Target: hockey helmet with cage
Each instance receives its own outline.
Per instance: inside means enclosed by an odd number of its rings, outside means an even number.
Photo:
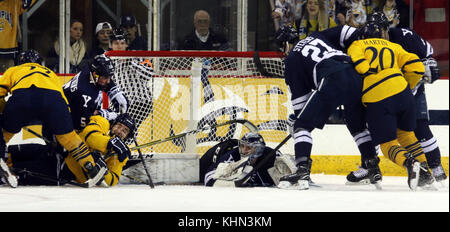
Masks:
[[[39,53],[36,51],[32,49],[26,51],[24,51],[19,54],[16,58],[15,61],[15,65],[20,65],[26,63],[36,63],[41,64],[43,60]]]
[[[123,40],[127,41],[126,40],[127,33],[121,28],[117,28],[113,30],[110,36],[110,40],[111,42],[117,40]]]
[[[133,118],[128,113],[124,113],[119,115],[113,120],[111,128],[112,128],[118,123],[120,123],[126,126],[129,130],[129,131],[125,138],[123,139],[128,139],[133,137],[136,130],[136,124]]]
[[[241,156],[245,156],[249,155],[257,149],[258,147],[261,148],[265,146],[265,142],[262,136],[258,133],[252,132],[247,132],[239,141],[239,152]]]
[[[90,67],[90,71],[95,73],[100,76],[108,77],[112,77],[114,74],[115,69],[112,60],[104,54],[100,54],[100,55],[95,56],[92,63]]]
[[[387,18],[383,12],[374,12],[374,13],[368,16],[367,19],[367,24],[369,24],[373,23],[378,25],[385,29],[389,28],[389,22]]]
[[[362,39],[377,38],[383,38],[383,30],[381,26],[375,23],[369,23],[362,27],[361,30],[361,35]]]

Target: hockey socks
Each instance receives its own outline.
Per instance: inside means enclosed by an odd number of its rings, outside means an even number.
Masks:
[[[428,124],[428,120],[417,120],[417,126],[414,132],[417,138],[420,142],[423,150],[426,156],[428,163],[431,169],[441,166],[441,155],[439,147],[436,139],[433,135],[430,129]]]
[[[357,133],[353,135],[354,140],[357,145],[359,150],[361,154],[361,163],[363,168],[367,168],[366,165],[366,161],[374,159],[377,155],[375,147],[372,141],[372,139],[368,130],[364,130],[363,132]]]

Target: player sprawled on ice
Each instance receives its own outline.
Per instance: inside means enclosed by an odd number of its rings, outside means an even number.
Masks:
[[[377,12],[368,16],[368,23],[374,23],[378,25],[388,32],[385,39],[398,44],[408,52],[416,54],[421,60],[425,67],[425,71],[423,79],[418,84],[413,91],[415,101],[416,119],[416,128],[414,132],[421,144],[422,148],[425,153],[428,163],[433,175],[438,182],[446,179],[447,177],[441,163],[441,155],[436,138],[433,135],[429,125],[429,117],[428,108],[425,95],[425,88],[423,83],[428,83],[430,84],[440,78],[440,70],[435,59],[432,56],[434,52],[432,46],[412,30],[403,28],[390,28],[388,18],[381,12]],[[368,172],[362,168],[361,169],[350,174],[348,179],[353,179],[351,175],[360,175]]]
[[[41,65],[42,59],[40,55],[34,50],[29,50],[19,54],[16,62],[16,66],[9,68],[0,79],[0,110],[3,114],[2,127],[3,131],[0,143],[0,154],[5,154],[6,145],[14,135],[20,131],[22,127],[39,123],[46,127],[51,134],[55,135],[56,139],[68,152],[68,157],[71,157],[87,175],[85,179],[90,187],[99,180],[106,173],[106,168],[97,165],[91,153],[86,145],[75,131],[68,106],[68,102],[61,87],[60,80],[58,76],[49,69]],[[0,157],[0,174],[11,187],[17,187],[18,183],[17,179],[11,172],[3,159],[5,157]],[[7,102],[4,100],[9,92],[11,95]]]
[[[113,120],[117,115],[117,113],[123,113],[127,112],[128,106],[128,101],[125,93],[110,79],[114,74],[115,68],[110,58],[103,54],[95,56],[90,66],[86,66],[81,72],[76,75],[68,82],[63,87],[64,93],[69,103],[74,127],[78,131],[80,131],[88,124],[89,118],[97,112],[108,120]],[[108,109],[102,109],[103,96],[102,91],[106,92],[115,110],[115,111]]]
[[[8,148],[10,158],[9,163],[17,176],[19,176],[19,185],[63,185],[69,182],[84,183],[86,178],[85,172],[75,160],[65,152],[59,152],[54,150],[49,146],[38,144],[22,144],[20,145],[10,145]],[[103,186],[113,186],[117,184],[121,176],[122,170],[129,158],[130,151],[124,141],[133,136],[136,129],[133,119],[127,114],[121,114],[114,120],[110,122],[104,118],[98,115],[91,117],[89,123],[79,134],[81,138],[86,144],[92,153],[97,165],[107,168],[107,171],[99,183]]]
[[[293,133],[295,156],[295,160],[297,167],[296,173],[282,177],[278,186],[285,189],[309,189],[312,161],[310,157],[313,143],[311,133],[315,128],[322,129],[328,118],[336,109],[340,105],[344,105],[344,114],[347,127],[353,137],[364,160],[362,165],[370,170],[368,177],[371,183],[375,184],[381,181],[381,173],[378,165],[379,161],[369,132],[366,127],[364,116],[364,108],[361,102],[362,80],[354,68],[350,57],[343,52],[354,41],[359,38],[358,29],[344,25],[332,28],[319,32],[314,33],[297,43],[290,52],[285,61],[285,80],[292,94],[292,102],[295,115],[289,117],[293,125]]]
[[[348,52],[354,63],[356,71],[362,75],[363,83],[362,102],[366,107],[366,120],[374,143],[379,144],[384,156],[398,165],[407,169],[408,175],[408,185],[413,191],[420,187],[426,187],[432,184],[434,180],[429,169],[426,158],[421,146],[414,133],[416,126],[416,114],[414,97],[411,90],[418,84],[424,74],[425,67],[417,55],[406,51],[399,45],[386,40],[388,33],[386,29],[375,23],[368,23],[362,29],[362,40],[356,41],[349,47]]]
[[[249,132],[244,135],[240,140],[233,139],[222,142],[211,148],[200,158],[200,182],[207,186],[223,186],[236,187],[235,182],[241,179],[266,156],[273,152],[272,148],[266,146],[263,138],[259,133]],[[257,170],[251,176],[245,184],[237,187],[270,187],[275,185],[279,182],[279,178],[284,175],[291,173],[295,171],[295,165],[289,155],[282,155],[278,150],[276,156],[274,155]]]

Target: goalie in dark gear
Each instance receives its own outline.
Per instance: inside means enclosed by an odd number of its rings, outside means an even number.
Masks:
[[[261,135],[257,133],[249,132],[243,136],[240,140],[232,139],[222,142],[211,148],[200,158],[200,182],[207,186],[227,186],[234,187],[234,181],[242,172],[242,171],[247,165],[252,166],[256,166],[262,157],[270,153],[273,149],[266,146],[264,140]],[[257,186],[268,187],[274,186],[279,180],[274,180],[272,173],[275,164],[282,155],[278,151],[276,156],[274,156],[252,175],[250,179],[244,187],[253,187]],[[292,165],[295,166],[292,161]]]

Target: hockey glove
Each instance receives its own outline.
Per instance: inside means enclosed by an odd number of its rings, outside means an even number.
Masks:
[[[423,63],[425,67],[425,71],[423,79],[428,83],[432,83],[438,79],[440,78],[440,70],[435,59],[430,57],[431,58],[426,58],[422,60]]]
[[[107,148],[108,150],[112,149],[118,156],[118,160],[121,162],[123,162],[126,158],[130,157],[131,153],[131,152],[128,146],[118,137],[113,137],[108,143]]]
[[[118,86],[114,86],[107,92],[108,96],[110,99],[114,107],[114,109],[120,113],[126,113],[127,111],[129,102],[124,92],[120,90],[120,89]]]
[[[101,109],[99,110],[98,111],[99,115],[101,115],[101,116],[109,121],[115,120],[117,118],[118,114],[115,112],[109,109]]]

